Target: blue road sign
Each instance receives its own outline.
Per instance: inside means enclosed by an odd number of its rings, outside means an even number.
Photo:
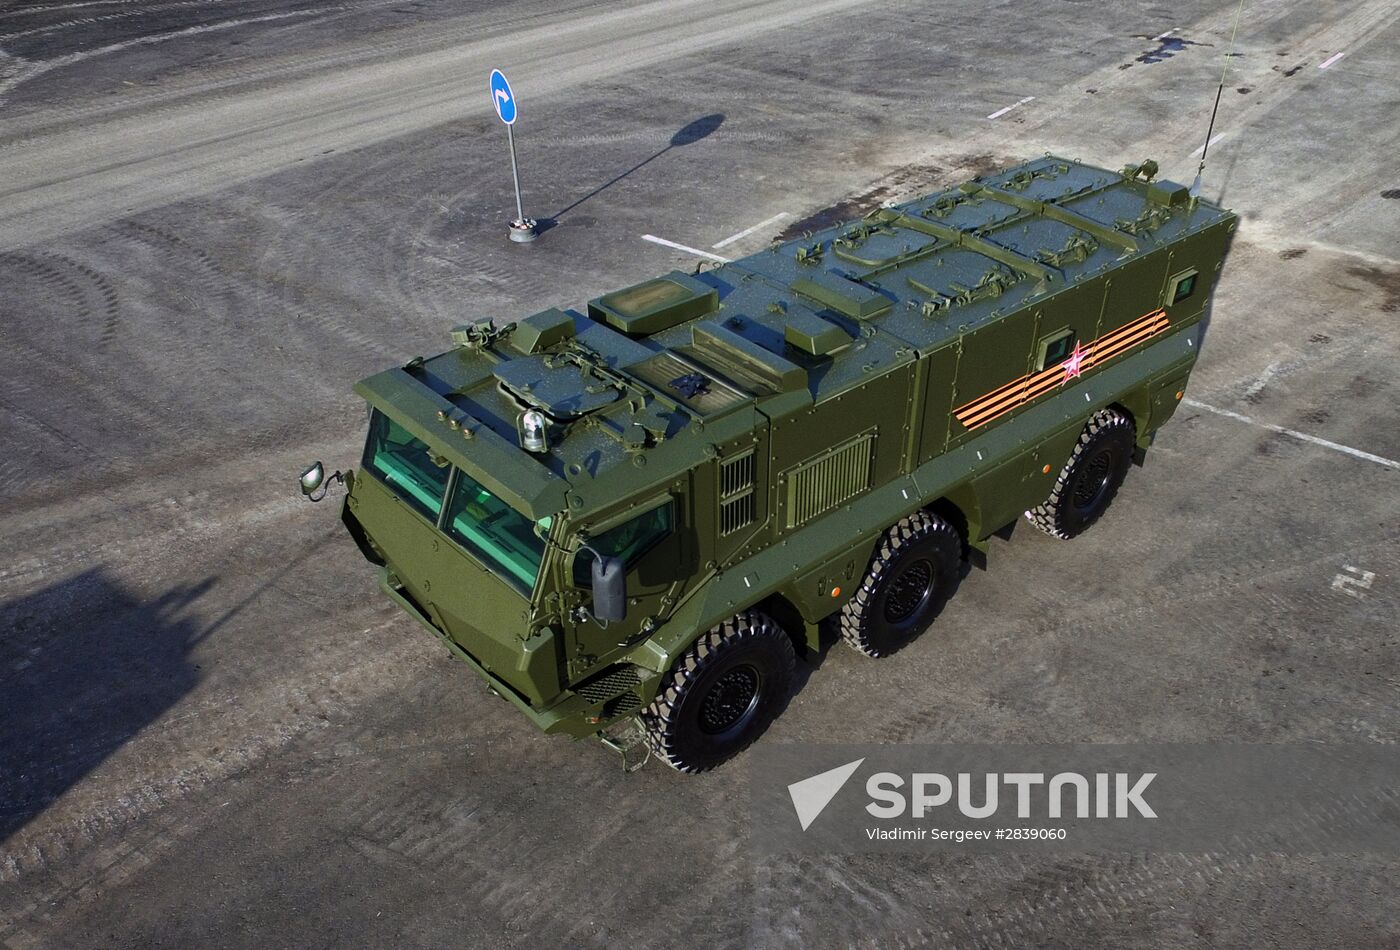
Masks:
[[[517,104],[510,86],[502,72],[498,69],[493,69],[490,78],[490,86],[493,104],[500,119],[508,125],[512,125],[517,119]]]

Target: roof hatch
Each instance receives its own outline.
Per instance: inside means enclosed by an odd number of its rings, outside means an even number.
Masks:
[[[603,380],[591,378],[586,364],[560,356],[530,356],[497,363],[492,371],[497,380],[512,395],[525,404],[541,409],[553,417],[560,419],[575,418],[614,402],[622,395],[619,389]]]

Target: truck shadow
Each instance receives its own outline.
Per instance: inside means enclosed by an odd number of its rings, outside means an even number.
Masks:
[[[199,668],[191,662],[191,653],[209,631],[200,632],[188,607],[211,588],[214,579],[173,589],[153,600],[141,600],[99,567],[0,606],[0,723],[0,842],[5,841],[143,729],[158,719],[199,682]]]
[[[602,184],[542,221],[542,225],[546,222],[551,226],[555,225],[559,219],[591,199],[674,149],[681,148],[704,139],[719,129],[726,117],[723,113],[714,113],[699,118],[689,123],[674,133],[667,145]]]

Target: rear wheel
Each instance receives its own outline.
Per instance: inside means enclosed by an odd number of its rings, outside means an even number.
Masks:
[[[906,517],[886,531],[855,594],[840,611],[841,636],[853,648],[870,657],[885,657],[911,641],[932,621],[953,591],[961,572],[962,538],[951,524],[924,510]]]
[[[677,661],[654,701],[642,715],[652,753],[680,772],[701,772],[719,765],[756,740],[779,713],[792,690],[795,664],[793,645],[785,631],[763,613],[751,609],[709,630]]]
[[[1046,502],[1026,512],[1027,519],[1039,529],[1057,538],[1070,539],[1082,533],[1101,517],[1110,505],[1125,477],[1132,458],[1135,432],[1132,420],[1118,410],[1106,409],[1095,413],[1084,427],[1067,463],[1061,471]]]

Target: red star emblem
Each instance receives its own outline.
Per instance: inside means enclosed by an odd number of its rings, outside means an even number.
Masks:
[[[1062,364],[1065,373],[1064,382],[1080,376],[1082,372],[1084,358],[1086,354],[1079,344],[1076,344],[1075,348],[1068,358]]]

